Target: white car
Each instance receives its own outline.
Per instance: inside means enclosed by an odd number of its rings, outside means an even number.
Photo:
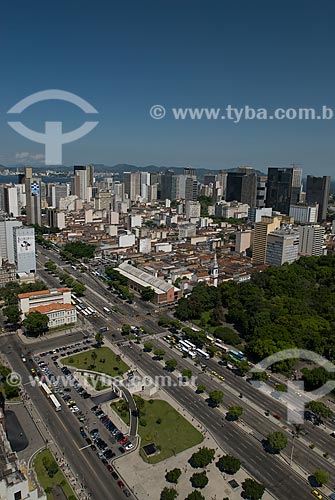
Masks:
[[[135,446],[131,443],[129,443],[124,446],[125,450],[129,451],[130,450]]]

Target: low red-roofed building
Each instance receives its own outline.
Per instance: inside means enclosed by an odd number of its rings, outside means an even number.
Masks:
[[[51,328],[76,323],[77,319],[77,311],[74,305],[71,304],[71,289],[67,288],[54,289],[23,293],[18,295],[20,305],[20,309],[22,313],[22,319],[30,313],[33,312],[39,312],[48,316],[49,320],[48,326]]]

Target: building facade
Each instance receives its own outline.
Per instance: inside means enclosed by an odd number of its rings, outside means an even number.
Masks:
[[[71,304],[71,290],[68,288],[58,288],[60,289],[55,289],[24,293],[18,295],[19,301],[19,305],[23,320],[30,312],[39,312],[48,316],[49,320],[48,327],[50,328],[77,323],[77,311],[74,305]]]

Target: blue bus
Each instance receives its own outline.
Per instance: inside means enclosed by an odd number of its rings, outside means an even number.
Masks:
[[[244,356],[242,352],[239,351],[239,352],[232,350],[230,350],[229,353],[228,353],[231,358],[237,360],[237,361],[241,361],[244,360]]]

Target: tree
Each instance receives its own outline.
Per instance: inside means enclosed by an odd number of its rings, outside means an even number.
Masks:
[[[145,406],[145,400],[139,396],[136,396],[135,398],[136,406],[138,410],[143,410]]]
[[[214,459],[215,455],[215,451],[214,449],[210,449],[206,447],[202,447],[196,452],[192,455],[189,461],[190,465],[194,468],[201,468],[205,467],[211,463]]]
[[[145,342],[144,345],[144,351],[147,352],[151,352],[153,348],[153,343],[151,342]]]
[[[315,471],[313,475],[315,479],[320,487],[324,484],[326,484],[329,480],[329,476],[327,472],[321,469],[319,469]]]
[[[203,384],[199,384],[197,387],[196,392],[199,394],[204,393],[206,390],[206,386]]]
[[[149,286],[148,286],[141,290],[141,297],[143,301],[151,301],[154,299],[155,295],[155,293],[153,289]]]
[[[331,409],[323,403],[319,401],[312,401],[306,405],[306,408],[310,409],[313,413],[319,420],[322,418],[328,418],[332,417],[333,413]]]
[[[201,493],[200,491],[196,490],[195,490],[187,496],[185,500],[205,500],[205,498]]]
[[[45,333],[48,329],[48,324],[49,320],[48,316],[37,311],[29,313],[22,323],[27,332],[31,335],[35,337]]]
[[[21,316],[19,308],[15,305],[10,305],[4,308],[3,309],[3,314],[7,317],[7,321],[12,324],[18,324],[20,320],[20,316]]]
[[[4,392],[7,399],[11,399],[19,396],[19,387],[16,385],[14,385],[10,384],[6,381],[3,385]]]
[[[131,331],[131,326],[128,324],[124,324],[122,325],[121,334],[124,335],[129,335]]]
[[[201,473],[195,473],[191,476],[190,480],[193,487],[202,489],[203,488],[208,484],[208,478],[205,471]]]
[[[221,457],[217,463],[217,466],[221,472],[224,472],[230,474],[234,474],[240,469],[241,465],[241,463],[239,459],[233,456],[229,455],[226,455]]]
[[[232,420],[238,420],[238,419],[243,413],[243,408],[240,406],[231,406],[227,414],[228,418]]]
[[[288,439],[284,433],[280,431],[276,431],[268,435],[267,438],[268,443],[273,452],[278,453],[284,449],[285,449],[288,443]]]
[[[250,370],[250,366],[247,360],[242,360],[238,365],[238,370],[241,375],[242,376],[246,375]]]
[[[70,285],[72,288],[73,293],[74,293],[79,296],[82,296],[84,293],[86,289],[86,286],[81,282],[77,280],[76,280],[72,282],[72,285]]]
[[[154,355],[157,360],[162,360],[166,352],[165,350],[161,349],[157,349],[154,351]]]
[[[96,350],[95,352],[94,349],[91,353],[91,357],[93,362],[93,367],[95,367],[97,356]]]
[[[275,390],[279,392],[287,392],[287,387],[286,385],[282,383],[279,383],[275,385]]]
[[[170,372],[172,372],[176,369],[177,365],[177,361],[174,359],[170,359],[165,362],[165,369]]]
[[[165,487],[162,491],[160,496],[160,500],[174,500],[178,495],[177,491],[174,489]]]
[[[67,257],[69,255],[75,259],[90,259],[94,257],[95,250],[95,246],[90,244],[85,243],[80,241],[75,241],[77,242],[72,242],[65,245],[61,251],[59,255]]]
[[[192,377],[192,370],[188,369],[183,369],[181,372],[182,376],[189,379]]]
[[[220,405],[222,403],[224,395],[222,391],[216,390],[209,392],[209,404],[214,407],[216,407]]]
[[[242,485],[244,492],[245,497],[251,500],[260,500],[262,497],[264,493],[265,489],[264,485],[250,478],[247,478],[242,484]]]
[[[179,477],[180,477],[182,472],[181,471],[179,468],[175,468],[170,471],[167,472],[165,476],[166,481],[177,484],[178,482]]]
[[[210,357],[211,358],[212,358],[216,355],[217,351],[217,348],[214,346],[208,345],[207,347],[206,345],[206,350]]]
[[[101,345],[102,343],[103,345],[104,340],[104,336],[102,332],[97,332],[95,336],[95,339],[97,343]]]
[[[257,371],[252,373],[252,380],[259,381],[267,381],[269,377],[268,378],[268,374],[264,371]]]

